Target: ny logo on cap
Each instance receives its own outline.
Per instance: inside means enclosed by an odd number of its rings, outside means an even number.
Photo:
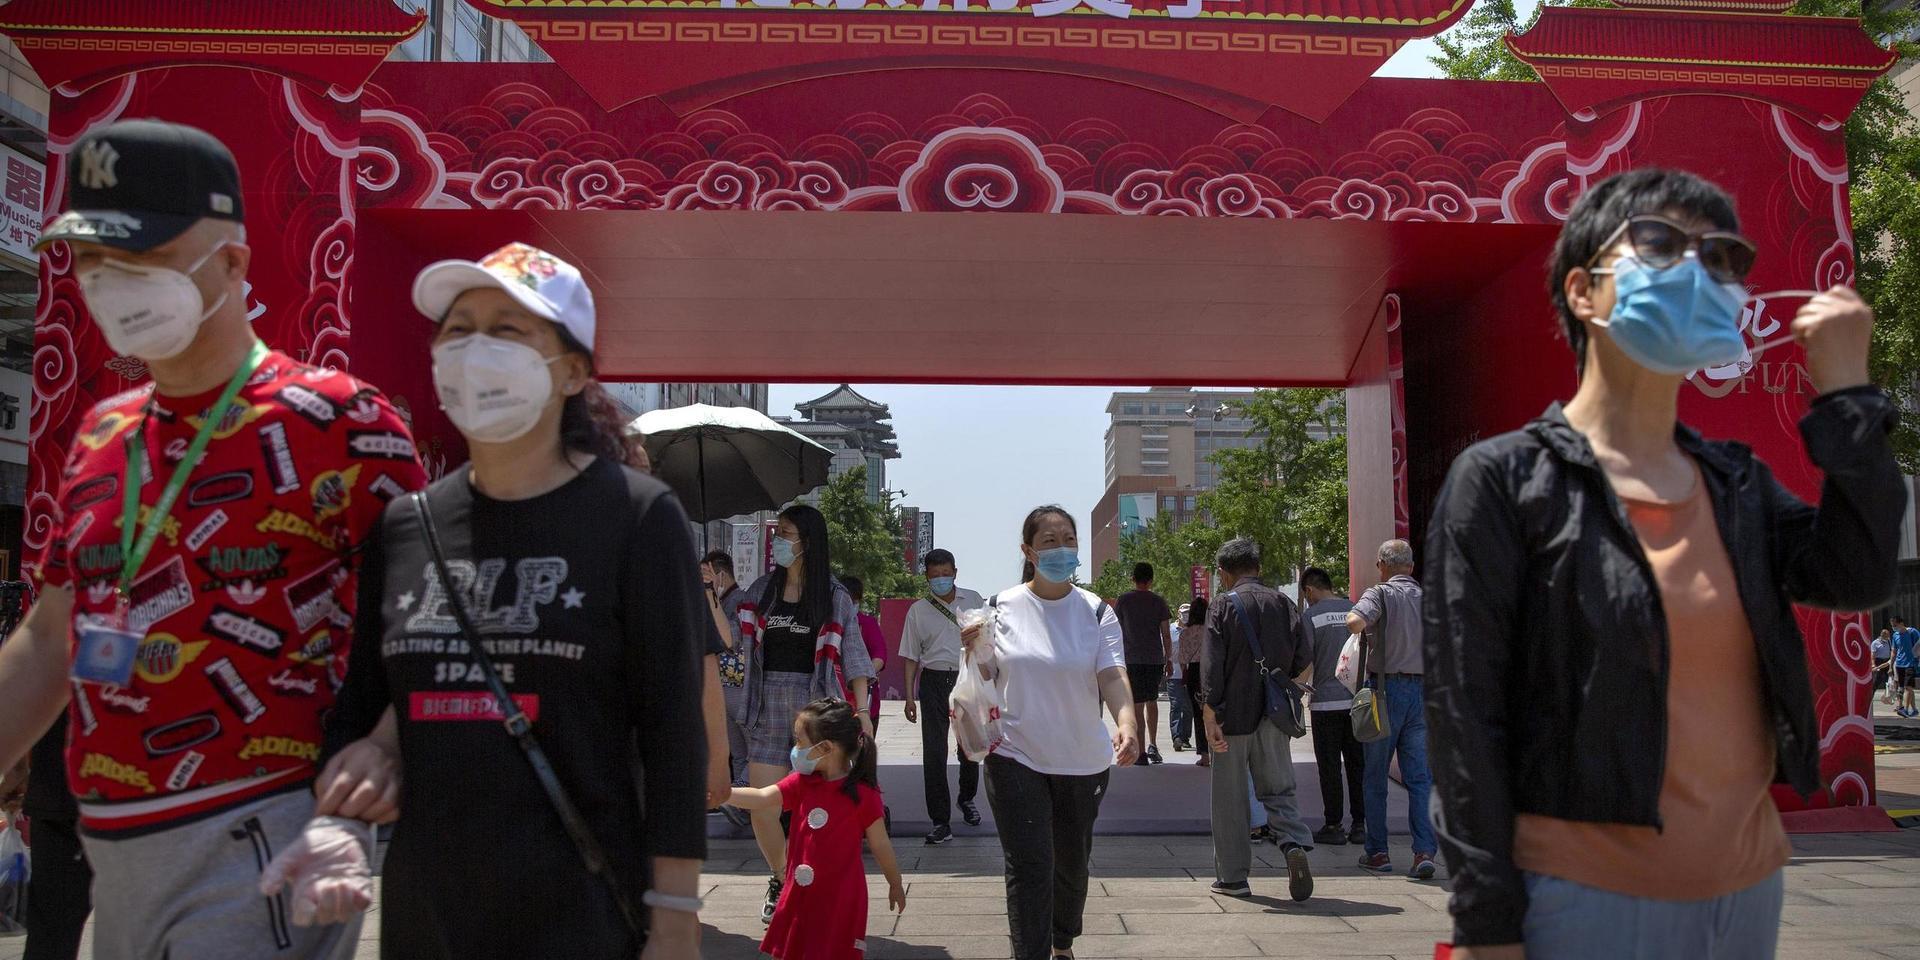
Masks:
[[[115,166],[119,157],[112,145],[104,140],[95,140],[83,146],[80,152],[80,168],[78,176],[82,186],[94,190],[111,188],[117,185]]]

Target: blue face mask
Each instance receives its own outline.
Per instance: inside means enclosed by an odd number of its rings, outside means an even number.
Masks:
[[[1651,269],[1630,256],[1618,260],[1614,269],[1616,300],[1612,315],[1601,325],[1621,351],[1640,365],[1660,373],[1683,375],[1702,369],[1734,363],[1746,354],[1746,345],[1739,327],[1739,317],[1746,298],[1743,288],[1713,280],[1692,251],[1680,262],[1664,270]]]
[[[805,750],[796,745],[790,748],[790,765],[794,771],[804,775],[809,775],[815,773],[820,759],[809,756],[812,748],[810,747]]]
[[[935,597],[944,597],[950,595],[955,589],[955,577],[946,576],[930,578],[928,582],[931,591]]]
[[[782,537],[776,536],[772,543],[771,551],[773,561],[778,567],[785,568],[791,566],[797,557],[797,549],[794,542]]]
[[[1058,547],[1037,552],[1036,569],[1039,575],[1052,582],[1059,583],[1069,582],[1079,564],[1077,549],[1072,547]]]

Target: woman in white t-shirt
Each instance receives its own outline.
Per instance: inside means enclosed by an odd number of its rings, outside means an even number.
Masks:
[[[1140,748],[1125,669],[1120,625],[1110,605],[1071,582],[1079,561],[1074,519],[1058,506],[1043,506],[1029,514],[1022,529],[1023,584],[997,595],[992,642],[975,663],[1003,691],[1002,738],[985,761],[987,793],[1007,861],[1007,904],[1015,960],[1071,957],[1072,942],[1081,933],[1093,827],[1113,763],[1132,764]],[[1099,712],[1103,704],[1119,728],[1110,736]],[[963,642],[972,650],[980,629],[976,626],[963,633]]]

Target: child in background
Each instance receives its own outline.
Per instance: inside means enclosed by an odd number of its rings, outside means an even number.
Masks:
[[[734,789],[728,803],[746,810],[784,809],[793,816],[787,844],[787,872],[782,894],[760,951],[779,960],[856,960],[864,956],[867,919],[867,891],[860,842],[863,836],[889,882],[889,908],[904,911],[906,893],[892,846],[884,826],[874,750],[850,704],[838,699],[819,699],[802,708],[793,724],[792,773],[774,787]]]

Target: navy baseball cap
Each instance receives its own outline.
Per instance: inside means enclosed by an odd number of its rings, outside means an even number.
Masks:
[[[121,121],[86,133],[74,146],[66,158],[68,210],[49,224],[35,244],[36,251],[55,241],[83,241],[141,253],[177,237],[203,217],[242,222],[240,179],[236,162],[226,146],[210,134],[195,127],[155,120]]]

